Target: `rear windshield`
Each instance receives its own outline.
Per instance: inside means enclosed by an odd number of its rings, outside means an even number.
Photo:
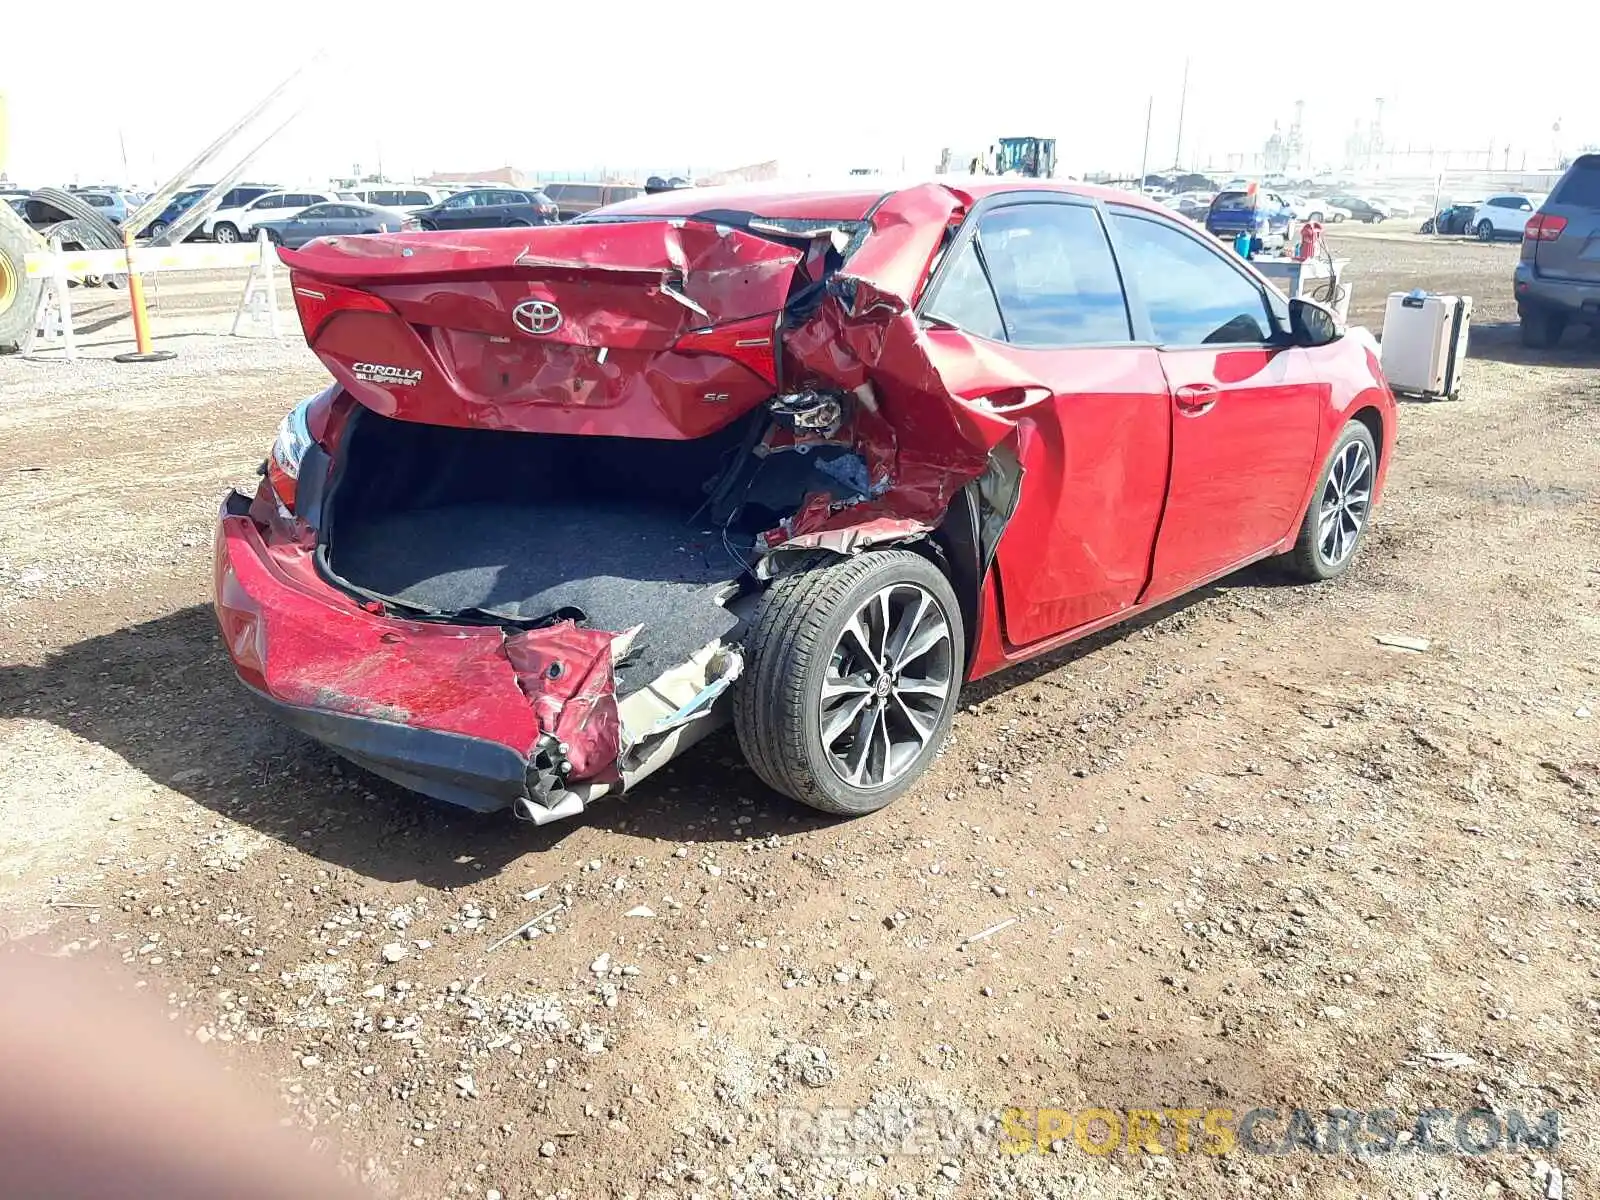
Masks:
[[[1254,205],[1255,199],[1252,194],[1244,191],[1226,191],[1218,194],[1213,203],[1217,209],[1231,209],[1249,207]]]
[[[1600,156],[1586,155],[1577,160],[1562,181],[1551,199],[1551,203],[1600,208]]]
[[[672,220],[694,220],[731,226],[753,234],[785,241],[793,239],[802,240],[821,230],[838,229],[847,239],[841,258],[847,259],[860,247],[870,229],[870,222],[863,220],[830,220],[823,218],[770,218],[743,211],[723,210],[676,214],[616,214],[602,208],[574,219],[570,224],[585,224]]]

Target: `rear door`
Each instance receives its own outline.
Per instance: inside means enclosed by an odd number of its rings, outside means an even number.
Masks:
[[[1164,600],[1262,554],[1295,528],[1313,467],[1320,417],[1330,392],[1318,360],[1328,352],[1275,344],[1274,304],[1265,287],[1231,257],[1172,222],[1140,210],[1112,206],[1121,267],[1140,323],[1146,322],[1172,394],[1172,474],[1145,600]]]
[[[1549,229],[1541,229],[1540,236],[1531,242],[1536,273],[1543,277],[1572,280],[1600,285],[1600,153],[1578,157],[1540,210],[1547,217],[1560,219],[1564,224],[1552,234]]]
[[[977,207],[952,245],[922,307],[935,364],[950,391],[1015,417],[1023,476],[1019,505],[1001,537],[997,556],[1006,640],[1019,649],[1132,607],[1146,581],[1166,486],[1171,418],[1166,383],[1155,348],[1134,343],[1127,306],[1099,207],[1085,198],[1027,193],[995,196]]]

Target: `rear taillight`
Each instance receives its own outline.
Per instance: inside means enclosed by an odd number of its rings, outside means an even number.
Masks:
[[[363,311],[391,314],[395,311],[380,298],[370,293],[330,283],[291,271],[291,282],[295,303],[307,341],[311,343],[330,318],[341,312]]]
[[[326,428],[328,415],[336,388],[330,388],[299,403],[281,421],[266,460],[266,479],[282,507],[290,513],[296,512],[298,479],[305,454],[318,439]]]
[[[776,315],[768,315],[689,331],[678,339],[673,348],[676,352],[715,354],[736,362],[752,371],[766,382],[775,386],[777,382],[775,333],[776,329]]]
[[[1523,236],[1525,241],[1553,241],[1560,237],[1567,224],[1566,218],[1553,214],[1535,213],[1524,228]]]

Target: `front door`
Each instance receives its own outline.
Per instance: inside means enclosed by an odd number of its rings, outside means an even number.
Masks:
[[[1172,457],[1169,493],[1154,556],[1146,601],[1161,601],[1260,555],[1294,531],[1313,469],[1319,421],[1330,387],[1313,367],[1317,351],[1283,345],[1277,337],[1267,290],[1228,256],[1168,221],[1117,206],[1113,216],[1120,261],[1138,306],[1146,313],[1172,396]]]
[[[1006,641],[1018,650],[1131,607],[1145,585],[1166,486],[1170,419],[1166,383],[1156,350],[1134,345],[1126,301],[1098,206],[1083,198],[1024,192],[998,196],[979,206],[956,238],[923,307],[935,364],[951,391],[1014,418],[1023,477],[1019,504],[999,542],[997,557]]]

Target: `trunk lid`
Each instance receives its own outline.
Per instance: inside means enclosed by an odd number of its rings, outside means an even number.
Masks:
[[[456,426],[673,439],[698,437],[722,427],[774,394],[775,327],[805,254],[792,245],[712,222],[664,218],[623,222],[323,239],[299,251],[282,251],[308,342],[342,385],[373,411],[407,420]]]

